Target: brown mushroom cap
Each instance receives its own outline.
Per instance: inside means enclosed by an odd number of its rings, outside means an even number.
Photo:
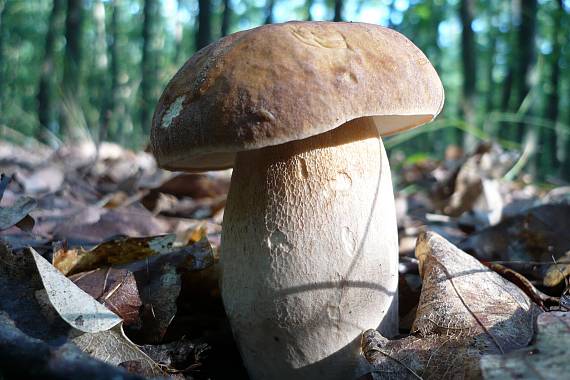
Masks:
[[[388,135],[424,124],[432,120],[442,109],[444,98],[444,91],[438,75],[424,54],[404,36],[392,30],[372,24],[319,22],[291,22],[263,26],[225,37],[199,51],[189,59],[169,83],[162,95],[154,114],[151,135],[152,148],[160,166],[175,170],[203,170],[233,167],[236,152],[261,148],[307,138],[333,129],[351,120],[362,117],[376,117],[381,135]]]

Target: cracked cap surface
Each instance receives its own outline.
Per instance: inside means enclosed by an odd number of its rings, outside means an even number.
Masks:
[[[160,166],[168,169],[197,171],[233,167],[236,152],[261,148],[306,138],[328,131],[356,118],[373,116],[382,136],[395,133],[427,123],[441,111],[444,100],[444,91],[438,75],[424,54],[404,36],[387,28],[365,23],[292,22],[283,24],[272,24],[241,32],[223,38],[199,51],[189,59],[168,84],[161,97],[154,113],[151,132],[151,148]]]

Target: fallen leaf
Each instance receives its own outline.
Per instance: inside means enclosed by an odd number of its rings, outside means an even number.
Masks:
[[[13,205],[5,207],[0,207],[0,230],[4,230],[9,228],[17,224],[25,219],[31,211],[35,209],[38,203],[32,198],[24,196],[16,200],[16,201]],[[25,225],[23,225],[25,229]]]
[[[140,375],[152,377],[163,375],[163,373],[155,362],[126,337],[121,324],[119,324],[109,330],[100,332],[96,334],[82,334],[70,340],[82,351],[88,354],[92,357],[103,361],[112,365],[118,365],[125,362],[137,362],[138,364],[136,373]]]
[[[177,302],[181,289],[183,275],[192,272],[203,270],[214,265],[214,255],[212,247],[206,239],[194,244],[163,255],[151,257],[122,266],[134,274],[143,304],[143,328],[139,331],[140,339],[146,342],[157,343],[161,342],[177,311]]]
[[[69,277],[76,285],[104,305],[110,310],[115,313],[122,319],[125,326],[135,325],[140,327],[141,322],[140,317],[140,310],[142,303],[133,273],[125,269],[120,269],[109,267],[76,274]]]
[[[550,265],[547,270],[543,282],[545,286],[552,287],[556,286],[564,281],[570,274],[570,250],[565,255],[557,259],[555,264]]]
[[[483,354],[504,353],[527,346],[532,337],[534,321],[539,310],[519,288],[484,266],[471,256],[461,251],[437,234],[423,232],[418,238],[416,255],[420,262],[420,274],[424,283],[415,320],[412,327],[412,335],[405,338],[391,341],[383,337],[375,330],[368,330],[363,334],[362,347],[364,356],[375,367],[371,374],[383,379],[418,378],[430,379],[441,378],[480,378],[479,362]]]
[[[94,333],[108,330],[121,322],[120,318],[81,289],[54,267],[34,250],[29,248],[35,262],[43,284],[51,303],[63,320],[76,329],[85,332]]]
[[[35,220],[30,215],[26,215],[24,218],[14,225],[17,227],[21,230],[27,232],[31,232],[33,229],[35,225]]]
[[[6,175],[2,173],[1,175],[0,173],[0,201],[2,200],[4,193],[9,184],[11,180],[11,177]]]
[[[168,224],[156,218],[147,210],[137,204],[127,207],[123,207],[116,209],[108,209],[97,207],[86,207],[85,213],[80,213],[71,218],[63,218],[53,229],[51,233],[57,240],[69,240],[86,241],[97,243],[111,238],[118,235],[131,236],[147,236],[163,234],[168,232],[169,228]],[[87,216],[83,215],[87,212]]]
[[[79,350],[77,346],[69,342],[65,343],[60,342],[56,345],[47,343],[41,340],[27,335],[20,330],[20,325],[11,320],[6,313],[0,311],[0,364],[4,378],[9,379],[77,379],[103,380],[110,379],[133,380],[142,380],[146,378],[134,374],[130,374],[121,369],[91,357]],[[115,353],[108,353],[111,357]]]
[[[459,247],[480,259],[488,261],[529,261],[552,262],[552,256],[558,258],[570,249],[570,236],[568,232],[570,228],[570,205],[561,204],[557,205],[541,205],[528,210],[522,214],[508,218],[496,225],[476,232],[460,243]]]
[[[187,196],[195,199],[206,198],[213,198],[227,195],[229,190],[231,175],[231,171],[225,171],[221,172],[195,173],[180,173],[170,178],[153,191],[161,193],[170,194],[179,197]]]
[[[203,343],[199,344],[194,343],[190,340],[184,338],[173,342],[157,345],[143,345],[139,348],[156,362],[169,368],[169,372],[173,372],[177,370],[195,369],[200,368],[202,357],[210,348],[208,345]]]
[[[517,285],[532,301],[545,310],[559,304],[559,299],[545,294],[536,288],[528,279],[517,272],[500,264],[484,262],[483,264],[511,282]]]
[[[482,358],[481,365],[482,377],[489,380],[528,379],[561,379],[568,378],[569,368],[570,345],[568,343],[570,339],[570,312],[548,312],[540,315],[537,320],[537,330],[535,342],[532,346],[500,356],[496,355],[490,355]]]
[[[80,378],[101,380],[115,378],[127,380],[140,380],[144,378],[127,372],[89,356],[71,342],[79,336],[78,343],[96,341],[109,348],[106,357],[100,357],[108,361],[120,359],[126,350],[131,357],[135,357],[143,363],[147,363],[146,369],[151,369],[152,376],[159,376],[163,375],[157,365],[147,361],[148,357],[141,352],[137,353],[137,347],[123,337],[117,334],[95,333],[84,333],[73,328],[61,318],[50,302],[43,288],[42,281],[37,269],[36,258],[33,253],[14,253],[0,241],[0,317],[0,365],[2,375],[8,378],[24,378],[61,379]],[[37,301],[37,292],[41,290],[45,296],[46,302],[41,306]],[[53,276],[59,276],[68,282],[68,287],[76,287],[53,268]],[[40,268],[51,265],[40,257]],[[84,306],[81,299],[75,304],[79,309]],[[108,343],[100,337],[109,336]]]
[[[125,326],[136,332],[138,340],[148,342],[160,342],[177,311],[177,302],[181,290],[182,276],[195,277],[189,273],[206,269],[213,265],[214,261],[213,249],[206,239],[200,242],[165,253],[129,263],[112,267],[106,267],[76,274],[69,277],[77,285],[93,297],[123,318]]]
[[[64,247],[60,247],[54,252],[53,261],[53,265],[66,275],[87,271],[104,266],[119,265],[142,259],[149,256],[162,254],[170,250],[176,238],[176,235],[160,235],[162,236],[139,237],[125,237],[104,242],[87,251],[81,247],[72,249],[67,249]]]

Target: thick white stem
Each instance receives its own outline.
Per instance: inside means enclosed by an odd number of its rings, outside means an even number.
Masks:
[[[346,124],[330,132],[304,140],[255,151],[238,153],[223,223],[222,250],[222,296],[242,357],[252,379],[353,379],[364,369],[359,347],[360,333],[366,329],[379,327],[383,334],[390,336],[397,332],[397,320],[398,246],[394,202],[389,165],[384,148],[374,125],[367,119],[360,119]]]

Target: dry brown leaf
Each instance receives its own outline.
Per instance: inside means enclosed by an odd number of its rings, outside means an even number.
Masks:
[[[181,290],[182,282],[182,275],[206,269],[214,264],[214,255],[212,247],[206,239],[194,244],[163,255],[155,256],[122,266],[134,274],[143,304],[142,318],[143,324],[142,328],[139,332],[140,339],[150,343],[160,343],[177,311],[177,300]]]
[[[496,272],[506,279],[517,285],[532,301],[545,310],[546,310],[550,307],[555,306],[559,304],[559,300],[555,297],[545,294],[536,288],[528,279],[517,272],[500,264],[494,263],[489,263],[485,262],[484,265]]]
[[[201,271],[213,265],[214,257],[212,247],[206,239],[196,243],[158,256],[154,256],[119,266],[101,268],[73,275],[69,278],[78,286],[122,318],[125,325],[130,327],[139,336],[139,340],[156,343],[161,341],[177,310],[177,301],[181,290],[183,274],[186,281],[197,275],[189,273]]]
[[[545,286],[552,287],[556,286],[564,281],[566,277],[570,276],[570,250],[564,256],[557,259],[555,264],[549,266],[546,272],[543,282]]]
[[[419,378],[430,379],[453,378],[480,378],[479,362],[482,355],[493,353],[504,353],[526,346],[532,338],[534,320],[539,310],[519,288],[484,266],[475,259],[457,248],[435,233],[421,233],[418,239],[416,255],[420,261],[420,271],[423,281],[423,287],[415,320],[412,327],[412,335],[402,339],[390,341],[374,330],[369,330],[363,334],[363,354],[374,367],[373,375],[384,379]]]
[[[90,295],[120,317],[122,319],[125,326],[140,326],[140,309],[142,305],[134,274],[125,269],[119,269],[108,267],[76,274],[69,277],[77,286]]]
[[[140,237],[133,237],[121,238],[105,242],[98,245],[90,250],[86,250],[82,248],[67,249],[64,247],[60,247],[54,252],[53,261],[53,265],[66,275],[92,270],[103,266],[107,266],[123,264],[142,259],[146,257],[164,253],[170,250],[176,238],[176,235],[160,235],[162,236]]]
[[[173,195],[179,197],[187,196],[195,199],[206,198],[213,198],[226,195],[229,189],[230,181],[230,171],[223,172],[212,172],[199,174],[195,173],[182,173],[174,176],[152,191]]]

